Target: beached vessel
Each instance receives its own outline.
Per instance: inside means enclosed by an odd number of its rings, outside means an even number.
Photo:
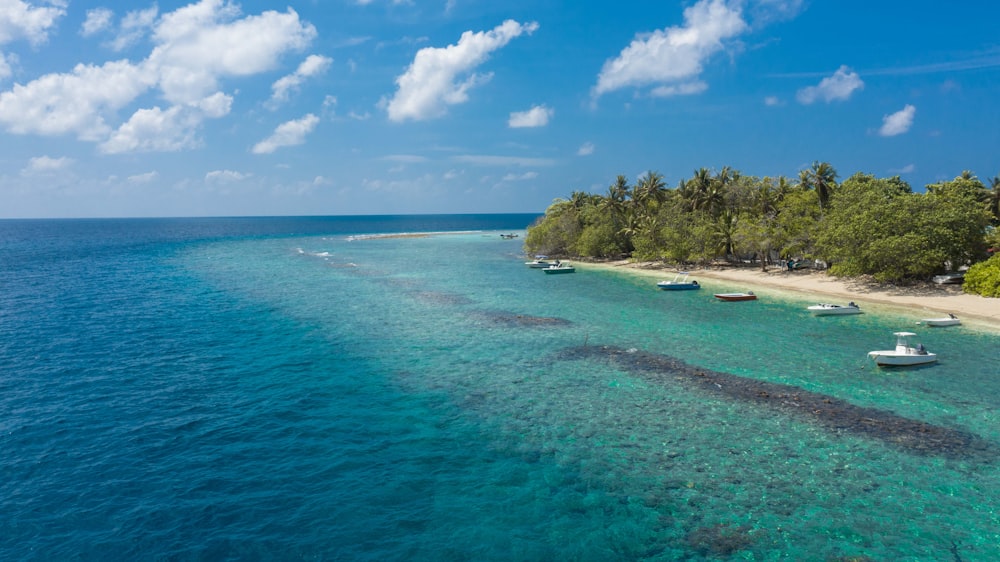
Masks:
[[[940,327],[960,325],[960,319],[950,313],[948,317],[932,318],[926,318],[921,320],[920,323],[930,326]]]
[[[815,316],[843,315],[860,314],[862,313],[859,306],[852,302],[845,306],[827,303],[821,303],[807,307],[807,309]]]
[[[878,365],[887,366],[910,366],[931,363],[937,361],[937,355],[929,352],[920,344],[914,347],[909,344],[909,338],[917,335],[911,332],[894,332],[897,340],[895,349],[872,351],[868,353],[868,357],[874,360]]]
[[[955,272],[957,273],[952,273],[932,276],[932,281],[936,284],[962,284],[964,281],[964,273],[959,273]]]
[[[725,301],[745,301],[756,300],[757,296],[751,291],[740,293],[727,293],[715,294],[714,296],[719,299]]]
[[[700,284],[695,280],[688,281],[689,272],[678,272],[673,280],[663,280],[658,282],[657,285],[661,290],[696,290],[701,288]]]

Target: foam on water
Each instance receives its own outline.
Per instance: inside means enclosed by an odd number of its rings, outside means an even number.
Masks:
[[[866,555],[874,560],[992,559],[999,534],[1000,463],[985,447],[968,454],[924,454],[785,410],[691,385],[688,369],[727,374],[763,388],[790,388],[970,436],[994,448],[999,442],[996,334],[966,329],[916,329],[942,362],[930,368],[886,371],[865,363],[865,355],[912,318],[881,312],[850,318],[813,318],[804,311],[805,302],[767,297],[752,303],[718,303],[710,293],[740,288],[704,281],[707,290],[664,294],[647,279],[582,269],[572,276],[547,276],[524,267],[519,244],[487,231],[440,236],[347,238],[352,232],[157,239],[107,247],[84,244],[55,245],[20,263],[16,282],[4,286],[0,361],[9,366],[0,377],[0,432],[5,460],[0,492],[0,553],[4,559],[54,559],[633,560],[824,560]],[[609,348],[642,360],[636,365],[590,352]],[[647,371],[668,356],[684,362],[684,369]]]

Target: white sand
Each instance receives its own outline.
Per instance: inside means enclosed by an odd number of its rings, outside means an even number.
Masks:
[[[759,268],[728,268],[690,269],[691,278],[720,280],[732,284],[742,285],[762,296],[761,290],[792,291],[804,298],[812,295],[816,302],[832,302],[836,304],[846,304],[850,301],[888,305],[904,309],[921,318],[942,317],[952,313],[962,319],[964,324],[972,323],[993,331],[1000,331],[1000,299],[982,297],[963,293],[959,285],[931,285],[916,287],[888,287],[832,277],[821,271],[810,270],[789,272],[773,267],[764,273]],[[677,269],[660,267],[647,263],[614,262],[599,264],[575,262],[585,267],[617,269],[656,279],[673,279]]]

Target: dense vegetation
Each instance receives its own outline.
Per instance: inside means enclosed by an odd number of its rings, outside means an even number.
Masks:
[[[950,181],[927,185],[924,193],[916,193],[900,177],[880,178],[859,172],[838,184],[836,170],[828,163],[816,162],[792,181],[785,177],[752,177],[726,167],[715,174],[703,168],[670,189],[660,174],[648,171],[631,186],[626,176],[619,176],[603,195],[576,191],[567,199],[557,199],[527,232],[525,247],[527,253],[596,258],[627,258],[639,261],[659,261],[681,265],[706,264],[720,260],[736,263],[755,263],[762,267],[792,259],[818,260],[829,265],[830,274],[844,276],[870,275],[879,282],[903,282],[924,279],[938,273],[983,261],[990,255],[986,249],[1000,247],[1000,177],[992,178],[989,188],[969,171]],[[993,259],[996,284],[1000,283],[1000,264]]]

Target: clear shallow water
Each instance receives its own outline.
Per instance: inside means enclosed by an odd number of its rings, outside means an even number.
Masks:
[[[662,293],[647,279],[583,269],[574,275],[548,276],[522,266],[521,239],[501,240],[497,233],[523,229],[532,216],[126,221],[0,221],[0,256],[7,271],[0,283],[0,431],[0,559],[613,560],[822,560],[864,555],[881,560],[993,560],[1000,542],[1000,454],[975,450],[966,455],[913,454],[890,442],[813,423],[807,417],[699,389],[675,374],[649,376],[610,359],[570,357],[565,350],[607,345],[676,357],[695,367],[788,385],[970,434],[1000,449],[998,335],[965,329],[914,329],[942,361],[931,368],[882,371],[864,362],[866,352],[893,344],[891,332],[914,326],[914,318],[885,313],[848,318],[812,318],[803,311],[810,302],[767,297],[751,303],[718,303],[711,292],[743,289],[705,281],[701,292]],[[462,231],[427,237],[368,238],[355,235],[426,231]]]

